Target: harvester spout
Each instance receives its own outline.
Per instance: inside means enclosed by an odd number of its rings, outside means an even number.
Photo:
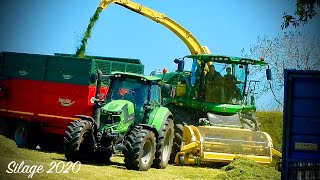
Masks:
[[[106,9],[106,7],[110,4],[115,2],[116,1],[118,0],[101,0],[99,6],[100,7],[104,9]]]

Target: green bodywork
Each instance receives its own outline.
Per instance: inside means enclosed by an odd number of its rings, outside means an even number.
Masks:
[[[154,128],[158,133],[162,126],[163,121],[165,121],[169,114],[171,114],[167,107],[161,107],[161,98],[160,86],[163,82],[160,78],[153,76],[145,76],[140,74],[130,73],[114,72],[109,78],[111,81],[107,95],[106,104],[102,106],[100,120],[100,132],[110,132],[122,134],[126,133],[130,125],[135,124],[145,124]],[[143,90],[145,90],[144,96],[138,96]],[[146,104],[148,104],[150,108],[145,108]],[[139,101],[143,100],[142,105]],[[160,98],[153,98],[158,96]],[[136,95],[139,98],[135,98]]]
[[[157,109],[153,110],[150,114],[150,119],[149,117],[151,125],[153,126],[159,131],[162,125],[163,120],[167,119],[170,112],[168,109],[169,108],[163,107],[158,107]]]
[[[128,117],[134,117],[134,105],[132,102],[125,100],[116,100],[108,103],[104,106],[101,109],[101,116],[100,118],[104,120],[107,119],[109,114],[115,119],[121,120],[114,123],[103,123],[102,127],[101,125],[100,127],[100,131],[105,132],[109,129],[113,132],[120,133],[118,134],[123,134],[127,132],[128,127],[134,122],[132,121],[125,121],[125,113],[122,113],[127,110],[128,114]]]

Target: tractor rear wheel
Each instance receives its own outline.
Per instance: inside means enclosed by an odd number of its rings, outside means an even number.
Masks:
[[[129,133],[126,138],[125,145],[125,149],[123,150],[124,158],[125,165],[127,169],[146,171],[150,168],[155,157],[156,145],[156,139],[154,133],[150,130],[145,129],[141,126],[135,126]]]
[[[158,169],[162,169],[166,167],[170,158],[170,153],[171,155],[173,141],[174,135],[174,126],[173,121],[171,118],[167,118],[169,119],[166,119],[164,124],[161,130],[157,139],[157,144],[156,148],[155,159],[152,166]]]
[[[66,131],[65,132],[64,142],[65,154],[66,159],[70,161],[77,161],[86,162],[89,160],[90,156],[93,152],[93,147],[90,145],[91,141],[90,141],[93,136],[92,125],[92,123],[88,121],[84,120],[80,120],[72,122],[71,122]]]

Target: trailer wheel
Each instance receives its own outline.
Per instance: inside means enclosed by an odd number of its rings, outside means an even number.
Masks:
[[[172,149],[174,134],[174,126],[173,121],[171,118],[167,118],[161,130],[157,139],[157,144],[156,148],[155,159],[152,166],[158,169],[162,169],[166,167],[170,158],[170,156]]]
[[[156,144],[156,140],[153,132],[144,128],[140,126],[137,126],[133,128],[131,132],[127,135],[125,143],[125,149],[123,150],[124,158],[125,165],[127,169],[146,171],[150,168],[155,157]]]
[[[66,159],[70,161],[80,161],[85,163],[89,160],[90,156],[93,152],[93,147],[90,145],[91,141],[92,136],[93,138],[92,132],[92,126],[91,122],[84,120],[80,120],[72,122],[71,122],[69,126],[67,127],[67,131],[65,131],[64,143],[65,155]]]
[[[22,148],[26,148],[35,149],[37,145],[32,139],[33,139],[32,136],[31,127],[27,124],[29,123],[22,122],[18,122],[14,130],[14,132],[13,136],[16,143],[17,147]]]

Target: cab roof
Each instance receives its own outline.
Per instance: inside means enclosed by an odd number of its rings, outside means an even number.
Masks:
[[[196,55],[188,55],[184,57],[191,58],[201,60],[205,62],[215,62],[231,64],[244,64],[259,65],[264,66],[269,64],[263,61],[247,58],[239,57],[220,55],[208,54],[198,54]]]

